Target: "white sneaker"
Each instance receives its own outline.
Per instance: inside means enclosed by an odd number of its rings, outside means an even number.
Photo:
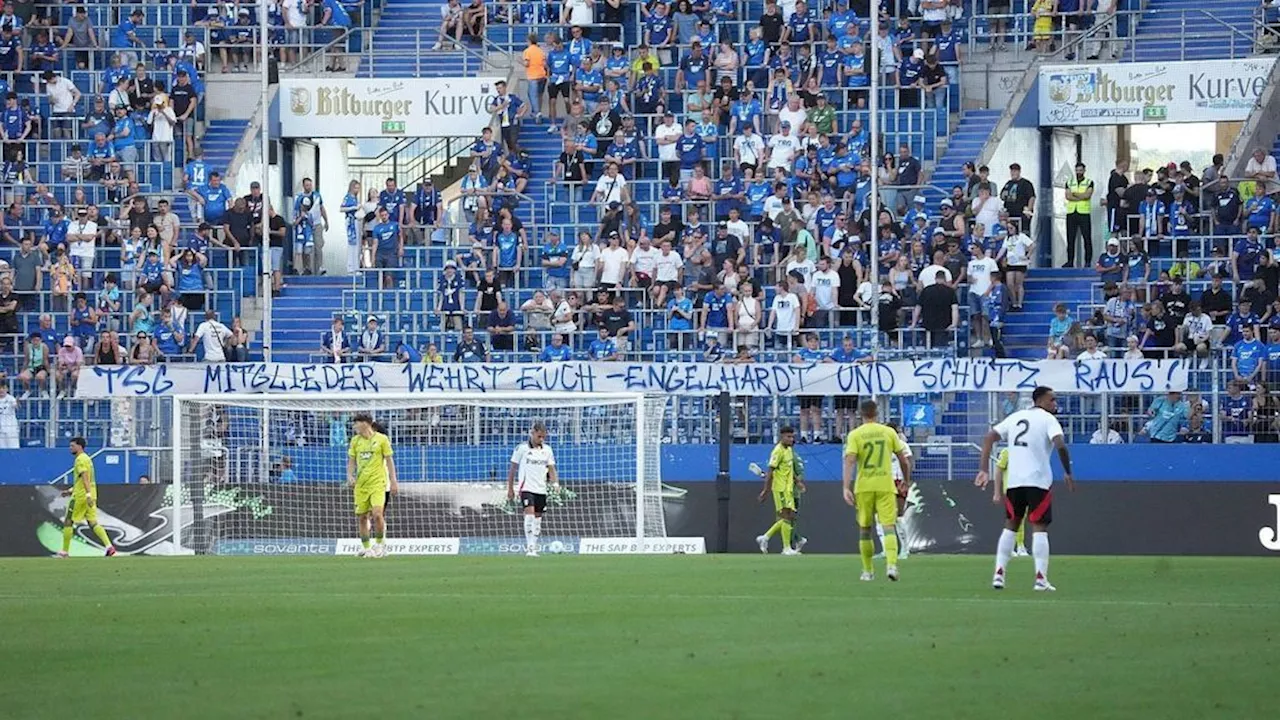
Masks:
[[[526,557],[539,557],[539,553],[535,550],[531,549],[525,553]]]
[[[873,581],[875,576],[873,572],[865,572],[865,571],[860,574],[859,580],[866,582]]]
[[[431,49],[434,51],[439,51],[442,47],[440,42],[436,42],[432,47]]]
[[[57,558],[68,558],[69,556],[68,552],[64,551],[59,551],[55,554]]]
[[[756,537],[756,542],[762,554],[768,554],[769,550],[768,549],[769,540],[767,536],[763,535]]]
[[[1015,548],[1013,555],[1015,557],[1028,557],[1029,553],[1025,547],[1025,546],[1020,545]]]
[[[1005,586],[1005,577],[1003,572],[996,572],[993,577],[992,582],[992,588],[996,590],[1002,590]]]
[[[387,545],[384,543],[374,544],[374,549],[377,557],[382,558],[387,556],[388,552]]]
[[[1051,592],[1056,591],[1056,588],[1048,582],[1046,578],[1039,576],[1036,579],[1034,586],[1034,590],[1038,592]]]
[[[886,575],[889,580],[894,582],[898,581],[899,577],[898,569],[896,565],[889,565],[886,570]]]
[[[370,549],[365,548],[361,548],[356,551],[356,556],[362,558],[367,556],[371,552]]]
[[[806,537],[801,537],[796,541],[795,548],[795,554],[801,554],[802,549],[806,545],[808,541]]]
[[[884,559],[887,557],[886,556],[885,552],[881,551],[873,556],[873,559]]]
[[[792,548],[784,548],[781,553],[781,554],[785,556],[794,555],[800,555],[801,553],[796,550]]]
[[[19,399],[22,400],[27,400],[31,395],[30,391],[25,391],[20,395]]]
[[[910,553],[908,549],[902,548],[899,552],[898,556],[900,560],[906,559],[910,557]]]

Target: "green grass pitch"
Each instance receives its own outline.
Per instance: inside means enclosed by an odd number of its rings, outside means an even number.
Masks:
[[[860,583],[856,556],[722,556],[482,558],[145,558],[0,560],[0,719],[87,718],[473,718],[486,719],[947,718],[1195,719],[1272,717],[1280,694],[1280,582],[1275,559],[1053,558],[1054,595],[1032,593],[1032,559],[1014,559],[1009,590],[990,591],[988,557],[913,557],[902,564],[903,582]]]

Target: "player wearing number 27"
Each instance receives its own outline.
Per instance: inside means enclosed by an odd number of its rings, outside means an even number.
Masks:
[[[1013,413],[988,431],[985,437],[975,484],[984,489],[989,481],[987,469],[990,465],[992,449],[996,442],[1002,440],[1008,442],[1008,451],[1005,494],[1006,522],[997,545],[996,562],[992,585],[997,590],[1004,588],[1007,563],[1014,551],[1017,531],[1025,518],[1032,526],[1032,551],[1036,572],[1034,590],[1039,591],[1055,591],[1048,579],[1049,550],[1048,527],[1052,520],[1052,474],[1050,448],[1056,448],[1064,473],[1064,481],[1069,491],[1074,489],[1070,456],[1065,444],[1063,431],[1055,415],[1058,407],[1054,390],[1041,386],[1033,391],[1031,408]]]
[[[362,547],[357,554],[361,557],[382,557],[386,555],[385,537],[386,529],[384,509],[388,492],[393,495],[398,492],[398,484],[391,445],[387,436],[379,431],[370,415],[361,412],[353,417],[355,435],[350,439],[347,468],[347,484],[354,487],[355,510]],[[377,543],[370,548],[370,536],[371,526]]]
[[[558,490],[558,477],[554,453],[546,441],[547,429],[540,421],[532,426],[528,441],[517,446],[510,459],[507,486],[508,501],[515,501],[517,491],[523,511],[526,542],[526,556],[537,557],[542,518],[547,502],[548,487]]]
[[[848,434],[844,449],[843,475],[842,479],[844,501],[856,509],[862,567],[861,581],[874,580],[873,560],[874,550],[873,527],[877,520],[884,528],[883,544],[886,557],[886,576],[893,581],[899,578],[897,565],[899,545],[896,529],[898,507],[893,472],[893,456],[897,457],[901,465],[905,484],[909,487],[911,480],[911,465],[906,444],[894,429],[878,422],[878,406],[869,399],[860,405],[862,424]]]

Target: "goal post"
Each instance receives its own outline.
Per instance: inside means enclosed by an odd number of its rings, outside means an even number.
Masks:
[[[555,453],[561,489],[550,494],[542,532],[543,549],[550,552],[592,552],[606,540],[630,540],[638,552],[653,551],[650,541],[666,538],[661,479],[661,444],[668,398],[634,393],[516,393],[261,395],[178,395],[173,397],[172,462],[175,548],[200,554],[353,554],[358,546],[353,492],[347,485],[347,450],[355,413],[369,413],[390,438],[398,479],[398,493],[387,502],[387,541],[391,554],[481,554],[511,552],[523,544],[521,509],[507,498],[506,481],[511,454],[537,421],[547,426],[547,441]]]

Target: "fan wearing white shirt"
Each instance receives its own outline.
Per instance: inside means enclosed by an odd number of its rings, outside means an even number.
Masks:
[[[798,330],[801,310],[799,297],[791,291],[788,281],[784,280],[778,284],[770,311],[770,316],[767,327],[773,332],[778,349],[794,347],[794,337]]]
[[[806,286],[812,288],[817,306],[817,311],[814,318],[814,327],[830,327],[834,317],[833,313],[838,307],[838,293],[840,286],[839,273],[831,269],[829,258],[821,257],[818,261],[816,270],[812,275],[810,280],[806,282]]]
[[[971,246],[971,260],[967,263],[966,274],[969,280],[968,301],[971,325],[974,337],[973,347],[981,348],[992,344],[991,329],[984,305],[984,298],[992,286],[992,275],[1000,270],[997,263],[986,254],[981,243],[974,241]]]
[[[634,278],[633,286],[648,289],[654,285],[657,265],[657,260],[661,253],[658,249],[652,247],[650,239],[646,235],[641,237],[636,248],[630,253],[629,265]]]
[[[1024,232],[1020,232],[1004,239],[1001,252],[1005,265],[1005,283],[1009,294],[1011,311],[1022,311],[1025,293],[1024,284],[1034,243]]]
[[[651,289],[655,308],[665,308],[668,293],[673,293],[675,288],[680,285],[680,276],[684,266],[684,262],[680,255],[672,250],[672,244],[670,240],[664,240],[661,244],[661,248],[655,260],[654,274],[654,283]]]
[[[510,459],[507,482],[507,502],[514,502],[518,495],[523,514],[526,540],[526,556],[538,557],[538,540],[541,530],[542,517],[546,507],[548,489],[558,492],[559,486],[555,457],[551,447],[546,443],[547,429],[543,423],[537,421],[531,428],[528,441],[516,447]]]
[[[617,163],[609,162],[604,173],[598,180],[591,201],[606,207],[620,205],[626,197],[627,181],[619,172]]]
[[[1193,363],[1197,362],[1198,358],[1208,357],[1211,346],[1211,334],[1213,326],[1212,320],[1208,314],[1204,313],[1199,301],[1192,301],[1189,306],[1189,312],[1177,330],[1177,342],[1174,349],[1176,354],[1194,354]]]
[[[600,251],[597,263],[600,286],[611,291],[620,286],[624,278],[629,257],[625,248],[620,247],[620,237],[617,231],[612,231],[609,236],[607,247]]]
[[[194,353],[197,344],[201,343],[204,350],[203,362],[226,362],[224,343],[231,335],[230,329],[218,321],[216,311],[208,309],[205,313],[205,320],[198,325],[191,341],[188,353]]]
[[[768,148],[766,152],[767,166],[770,172],[777,168],[781,168],[790,173],[793,160],[800,147],[800,139],[791,133],[791,123],[783,120],[780,124],[780,132],[771,136],[768,142]]]
[[[1032,551],[1036,572],[1034,590],[1039,592],[1055,590],[1048,580],[1049,548],[1048,527],[1052,520],[1052,496],[1050,490],[1053,480],[1049,449],[1055,448],[1063,469],[1063,478],[1068,490],[1073,491],[1075,487],[1070,456],[1061,426],[1055,416],[1058,408],[1055,392],[1047,386],[1039,386],[1032,393],[1033,407],[1013,413],[988,431],[985,436],[975,485],[984,489],[989,482],[992,448],[998,440],[1007,442],[1009,453],[1005,494],[1006,522],[998,542],[992,588],[999,590],[1004,588],[1007,564],[1014,551],[1017,531],[1025,518],[1032,526]],[[993,500],[1000,502],[1000,488],[997,484],[993,493]]]
[[[734,138],[733,149],[735,160],[740,170],[757,169],[760,163],[760,159],[765,147],[763,138],[754,132],[752,124],[745,124],[742,130],[742,134]]]

